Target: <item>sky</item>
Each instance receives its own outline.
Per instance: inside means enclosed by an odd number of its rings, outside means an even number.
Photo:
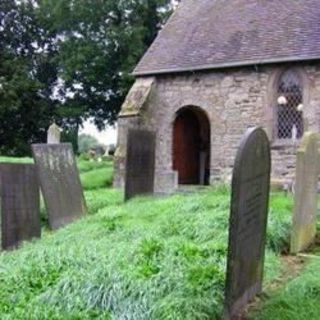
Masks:
[[[92,120],[86,120],[88,121],[84,122],[84,127],[80,129],[80,130],[79,134],[83,133],[92,135],[93,136],[101,143],[106,145],[115,144],[116,144],[117,140],[117,132],[115,127],[108,127],[104,130],[100,132],[101,131],[98,131],[96,127],[91,121]]]

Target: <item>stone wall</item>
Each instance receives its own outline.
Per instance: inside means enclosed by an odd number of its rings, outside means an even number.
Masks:
[[[119,127],[118,146],[115,164],[115,186],[123,186],[125,164],[126,132],[129,127],[141,127],[155,130],[157,134],[156,159],[156,183],[155,188],[157,192],[172,192],[176,187],[177,176],[172,170],[172,147],[173,125],[176,113],[181,108],[187,106],[195,106],[201,108],[207,115],[211,124],[211,147],[210,180],[212,184],[217,180],[225,180],[230,178],[235,155],[241,138],[248,127],[260,125],[264,127],[272,142],[273,169],[272,174],[274,179],[291,180],[294,175],[296,146],[290,141],[280,142],[273,139],[274,115],[276,103],[276,97],[275,85],[277,78],[287,66],[283,65],[250,67],[180,75],[165,75],[154,78],[141,78],[137,80],[138,85],[132,91],[139,91],[142,86],[149,86],[150,90],[143,90],[144,96],[130,93],[127,100],[132,104],[132,96],[139,97],[137,113],[126,116],[124,111],[119,120]],[[304,106],[305,130],[320,131],[320,63],[289,66],[296,68],[303,78],[304,88]]]

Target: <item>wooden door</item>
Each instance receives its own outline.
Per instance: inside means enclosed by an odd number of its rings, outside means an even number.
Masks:
[[[178,171],[179,180],[179,184],[199,184],[200,171],[200,127],[199,122],[195,114],[190,110],[185,110],[179,115],[177,117],[174,124],[173,145],[173,169]]]

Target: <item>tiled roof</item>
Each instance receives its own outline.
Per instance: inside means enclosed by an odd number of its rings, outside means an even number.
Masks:
[[[182,2],[135,69],[134,75],[142,75],[202,70],[226,67],[290,61],[312,60],[320,58],[320,0],[182,0]]]

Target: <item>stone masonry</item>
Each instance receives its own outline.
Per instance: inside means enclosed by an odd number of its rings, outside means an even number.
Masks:
[[[211,147],[210,180],[211,184],[218,180],[228,180],[230,176],[234,159],[239,142],[248,127],[261,126],[265,129],[272,143],[272,177],[281,183],[290,182],[294,176],[295,164],[295,156],[298,144],[291,141],[277,141],[273,135],[277,102],[277,92],[276,88],[277,80],[281,73],[288,68],[293,68],[298,71],[303,82],[304,91],[303,104],[304,129],[309,131],[320,132],[320,63],[283,64],[224,69],[212,71],[188,73],[172,75],[159,75],[155,77],[139,77],[129,94],[120,114],[118,126],[118,144],[115,159],[115,171],[114,186],[123,188],[125,165],[126,135],[128,128],[142,128],[156,131],[157,136],[156,155],[155,192],[172,192],[177,186],[177,175],[172,169],[172,153],[173,125],[177,111],[183,107],[194,106],[203,110],[209,119],[211,126]]]

